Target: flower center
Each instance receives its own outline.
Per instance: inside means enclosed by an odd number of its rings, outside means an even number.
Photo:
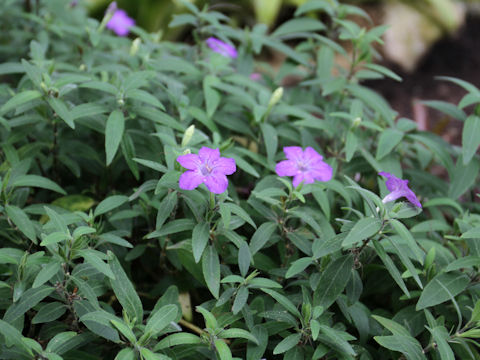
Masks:
[[[204,164],[201,168],[201,173],[203,176],[207,176],[208,175],[212,172],[213,168],[208,165],[210,164]]]
[[[309,169],[308,165],[303,162],[302,163],[301,161],[297,163],[298,170],[301,172],[309,171],[307,170]]]

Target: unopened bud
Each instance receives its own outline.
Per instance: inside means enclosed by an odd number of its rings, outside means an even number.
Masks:
[[[191,150],[188,148],[189,149],[185,149],[182,154],[182,155],[191,154]]]
[[[359,126],[362,121],[363,120],[359,117],[356,117],[353,122],[353,127],[355,128]]]
[[[86,69],[86,65],[85,64],[81,64],[79,67],[80,72],[81,71],[85,71]]]
[[[273,93],[269,101],[268,107],[270,108],[277,104],[281,99],[283,95],[283,87],[278,87]]]
[[[190,141],[192,138],[195,130],[195,126],[194,125],[190,125],[186,130],[183,136],[182,142],[181,145],[183,147],[187,146]]]
[[[105,14],[106,16],[111,15],[112,15],[117,11],[118,7],[116,1],[114,1],[110,3],[107,9]]]
[[[135,56],[138,51],[139,47],[141,43],[141,39],[137,37],[135,40],[133,40],[130,50],[130,56]]]
[[[121,107],[125,104],[124,100],[121,98],[117,100],[117,104]]]

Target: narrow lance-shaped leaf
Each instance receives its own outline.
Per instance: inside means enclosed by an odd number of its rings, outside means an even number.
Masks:
[[[106,162],[107,166],[110,165],[117,151],[121,141],[124,132],[125,124],[125,119],[123,114],[121,110],[116,110],[112,112],[107,120],[105,132],[105,140]]]
[[[143,311],[142,304],[130,280],[127,276],[116,256],[111,252],[109,252],[110,261],[108,262],[115,278],[110,280],[113,290],[118,300],[126,312],[129,316],[131,320],[135,320],[135,322],[140,323],[143,321]]]

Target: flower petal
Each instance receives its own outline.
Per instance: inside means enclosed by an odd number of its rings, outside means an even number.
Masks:
[[[276,164],[275,172],[276,172],[278,176],[293,176],[297,174],[298,170],[298,168],[295,161],[290,160],[283,160]]]
[[[326,182],[332,179],[333,170],[332,167],[328,164],[322,161],[316,163],[311,169],[310,173],[313,178],[318,181]]]
[[[406,192],[401,190],[396,190],[398,191],[393,191],[386,196],[382,199],[382,202],[385,203],[397,200],[397,199],[405,196],[406,198]]]
[[[220,40],[214,37],[210,37],[206,40],[206,44],[214,51],[226,57],[235,58],[237,57],[237,52],[235,48],[231,45]]]
[[[199,173],[195,171],[192,171],[188,170],[181,175],[179,179],[179,187],[184,190],[192,190],[199,186],[204,180],[204,177]]]
[[[216,173],[221,173],[225,175],[229,175],[233,174],[236,170],[236,164],[234,159],[232,158],[220,157],[218,161],[214,164],[214,168],[213,172]]]
[[[198,154],[200,158],[201,162],[206,163],[204,162],[209,162],[211,165],[215,161],[219,160],[220,156],[220,152],[218,148],[214,149],[212,149],[207,147],[203,147],[199,150]]]
[[[290,146],[288,147],[284,147],[283,150],[288,160],[299,161],[303,160],[303,151],[301,147],[295,146]]]
[[[228,186],[228,181],[225,175],[221,174],[210,174],[212,175],[206,177],[204,182],[210,192],[217,194],[220,194],[226,191]]]
[[[196,170],[201,164],[201,162],[199,156],[195,154],[184,154],[186,155],[181,155],[176,158],[177,162],[179,162],[181,166],[187,169],[192,170]]]
[[[389,191],[395,191],[407,188],[408,181],[398,178],[394,175],[386,172],[379,172],[379,175],[386,177],[387,179],[385,183],[386,186]]]
[[[311,147],[307,147],[304,152],[305,161],[308,163],[319,161],[321,161],[323,158],[316,150]]]
[[[294,177],[292,182],[294,187],[296,188],[301,182],[305,180],[305,174],[302,172],[298,172]]]
[[[414,205],[420,208],[422,208],[422,206],[414,192],[411,190],[409,188],[405,196],[408,201]]]

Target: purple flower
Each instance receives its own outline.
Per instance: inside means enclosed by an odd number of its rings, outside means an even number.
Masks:
[[[323,157],[316,152],[312,147],[307,147],[304,152],[301,147],[295,146],[291,146],[282,148],[288,160],[284,160],[277,163],[275,171],[280,176],[293,176],[293,185],[296,187],[302,182],[309,184],[315,181],[329,181],[332,177],[332,167],[323,161]]]
[[[233,158],[220,157],[220,153],[219,149],[211,149],[206,147],[202,147],[197,154],[188,154],[179,156],[177,159],[181,166],[189,170],[181,174],[179,181],[179,188],[186,190],[191,190],[197,188],[201,183],[205,183],[209,191],[216,194],[224,193],[228,186],[228,181],[226,175],[232,175],[236,170],[236,164]]]
[[[411,203],[417,207],[422,208],[422,206],[415,194],[408,186],[408,180],[405,180],[398,178],[392,174],[385,172],[379,172],[379,175],[383,176],[387,178],[386,183],[387,189],[391,192],[381,201],[384,203],[394,201],[399,198],[404,197]]]
[[[106,25],[107,28],[112,30],[119,36],[127,36],[129,32],[129,28],[135,25],[135,21],[127,15],[125,11],[121,9],[116,9],[116,3],[113,7],[112,4],[107,11],[108,12],[113,10],[113,14],[111,18]]]
[[[232,58],[236,58],[237,57],[237,53],[236,48],[214,37],[209,37],[206,41],[206,43],[213,51],[218,53],[226,57]]]
[[[262,77],[260,73],[256,72],[250,74],[249,78],[254,81],[259,81]]]

